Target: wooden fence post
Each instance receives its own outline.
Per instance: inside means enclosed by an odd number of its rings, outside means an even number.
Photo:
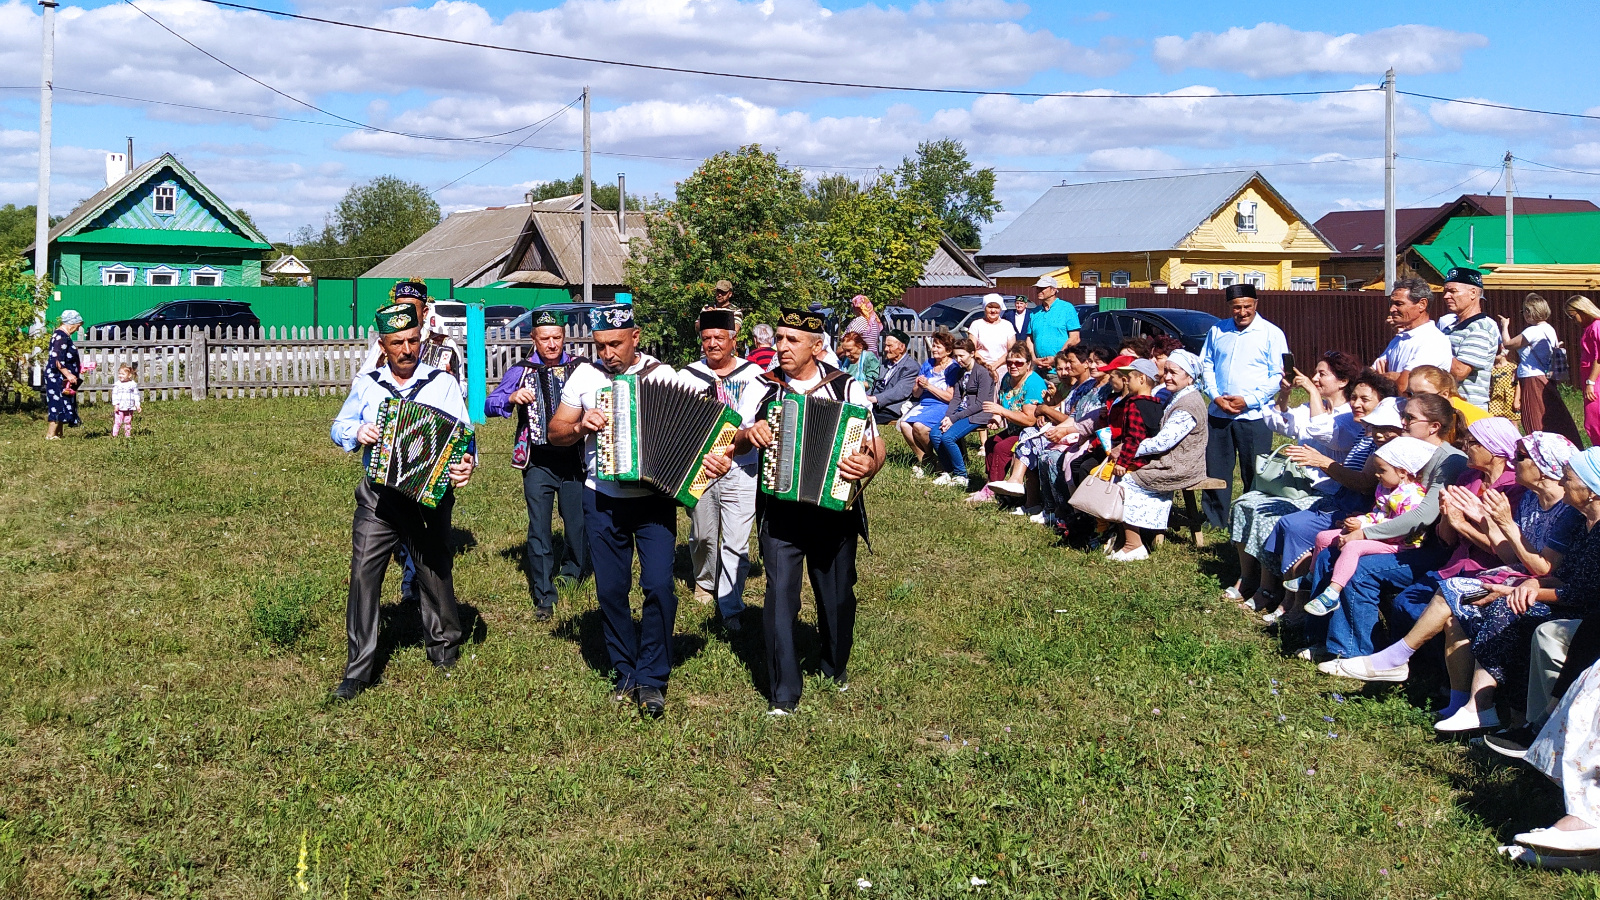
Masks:
[[[196,401],[205,400],[208,394],[208,381],[209,363],[206,333],[203,328],[190,328],[189,364],[189,377],[192,399]]]

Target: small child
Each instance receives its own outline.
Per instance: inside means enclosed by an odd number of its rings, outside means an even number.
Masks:
[[[1423,502],[1424,493],[1416,478],[1435,453],[1435,447],[1417,438],[1403,436],[1394,438],[1374,451],[1378,481],[1374,508],[1369,514],[1344,519],[1343,528],[1320,531],[1315,540],[1316,552],[1327,553],[1334,540],[1343,535],[1358,533],[1364,528],[1399,517]],[[1363,555],[1396,554],[1403,544],[1409,547],[1420,543],[1420,537],[1407,542],[1404,537],[1376,540],[1362,537],[1345,542],[1334,561],[1329,586],[1304,606],[1305,611],[1314,616],[1326,616],[1339,608],[1342,588],[1351,579]]]
[[[1509,420],[1520,428],[1520,415],[1521,399],[1518,381],[1516,377],[1517,365],[1510,349],[1502,347],[1491,373],[1491,395],[1488,407],[1489,415],[1502,417]]]
[[[111,436],[117,436],[119,429],[123,429],[126,436],[131,437],[132,431],[131,425],[134,413],[142,411],[142,405],[139,387],[136,378],[136,365],[132,363],[124,363],[118,366],[116,381],[112,389],[113,422]]]

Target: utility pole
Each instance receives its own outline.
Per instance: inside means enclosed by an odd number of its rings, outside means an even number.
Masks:
[[[41,279],[48,276],[49,244],[49,202],[53,85],[54,22],[56,4],[54,0],[38,0],[42,10],[42,57],[38,173],[38,188],[36,214],[36,236],[34,260],[34,276]]]
[[[583,88],[583,162],[582,267],[583,302],[593,303],[592,259],[592,209],[591,160],[591,99],[589,86]]]
[[[1397,275],[1397,258],[1395,245],[1397,240],[1395,186],[1396,160],[1395,133],[1395,70],[1391,67],[1386,74],[1384,86],[1386,108],[1385,115],[1385,179],[1384,238],[1385,258],[1384,277],[1386,290],[1393,291]]]
[[[1514,253],[1514,199],[1515,191],[1513,177],[1513,157],[1509,149],[1504,155],[1505,203],[1505,266],[1513,265],[1515,260]]]

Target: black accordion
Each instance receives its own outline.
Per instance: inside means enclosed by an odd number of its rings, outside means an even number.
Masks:
[[[597,394],[597,408],[607,415],[607,426],[597,434],[597,475],[602,480],[645,483],[692,509],[713,480],[703,469],[703,457],[714,451],[724,451],[732,444],[740,425],[739,414],[697,387],[675,380],[649,379],[633,375],[618,375]]]
[[[532,445],[548,445],[548,426],[559,405],[563,386],[583,360],[576,360],[571,362],[552,365],[524,364],[518,389],[531,389],[535,396],[533,402],[518,408],[517,427],[512,449],[512,466],[524,470],[529,462]]]
[[[774,434],[775,444],[762,453],[759,487],[761,491],[776,498],[820,506],[832,510],[846,510],[854,504],[862,488],[861,482],[846,479],[837,467],[841,460],[861,450],[868,433],[872,412],[861,406],[818,395],[809,395],[783,390],[768,404],[766,419]]]

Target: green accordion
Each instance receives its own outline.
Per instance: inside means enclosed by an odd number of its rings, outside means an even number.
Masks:
[[[871,412],[864,407],[821,396],[784,391],[767,406],[767,419],[775,438],[775,444],[762,452],[760,490],[778,499],[810,504],[833,510],[845,510],[853,505],[860,493],[862,483],[844,478],[838,467],[841,460],[859,451],[866,437]]]
[[[619,375],[597,393],[597,407],[607,418],[607,426],[596,435],[597,475],[602,480],[618,482],[642,482],[692,509],[713,480],[704,470],[703,459],[708,453],[724,451],[731,447],[741,422],[737,413],[699,388],[669,379],[643,379],[633,375]]]
[[[378,442],[371,448],[367,470],[375,484],[393,489],[430,508],[436,507],[449,488],[448,466],[462,461],[473,439],[473,429],[453,416],[427,405],[400,398],[387,398],[380,405],[375,425],[381,433]]]

